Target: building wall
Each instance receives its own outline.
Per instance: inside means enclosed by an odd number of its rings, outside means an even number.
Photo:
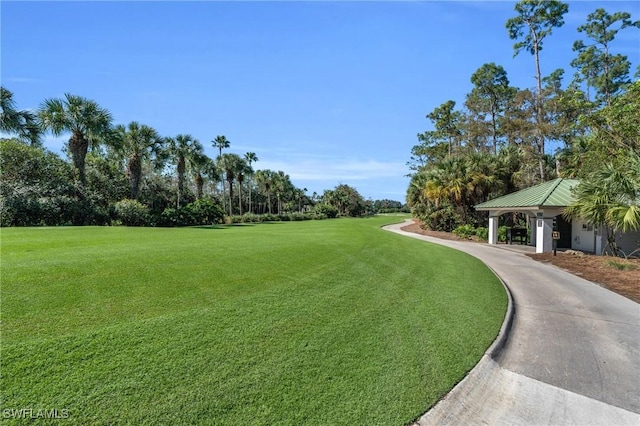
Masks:
[[[579,219],[574,219],[572,222],[572,236],[571,249],[595,253],[595,244],[594,227],[585,223]]]
[[[626,256],[640,257],[640,230],[635,231],[628,231],[624,233],[620,231],[615,233],[616,243]],[[608,230],[604,227],[598,230],[598,235],[599,243],[597,247],[597,254],[602,255],[604,250],[607,248],[607,236]]]
[[[640,247],[640,230],[637,231],[629,231],[625,233],[620,232],[616,233],[616,242],[621,250],[628,256],[637,249],[638,251],[633,255],[640,258],[640,250],[638,250]]]

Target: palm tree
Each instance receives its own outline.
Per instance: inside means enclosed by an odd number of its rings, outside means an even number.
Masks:
[[[0,130],[9,133],[14,133],[18,135],[18,139],[22,141],[28,141],[33,146],[40,145],[42,130],[35,115],[29,111],[24,110],[20,111],[16,109],[15,103],[13,99],[13,94],[6,88],[0,86]]]
[[[306,197],[307,188],[301,189],[297,188],[294,190],[296,198],[298,202],[298,210],[301,214],[302,212],[302,199]]]
[[[187,164],[191,164],[196,163],[203,154],[203,147],[198,140],[194,139],[191,135],[179,134],[174,138],[170,138],[167,140],[168,144],[168,152],[176,164],[176,169],[178,177],[178,183],[177,206],[180,206],[184,192],[185,179]]]
[[[212,142],[212,146],[219,149],[219,158],[222,154],[222,149],[225,149],[230,147],[230,143],[226,138],[224,135],[218,135]]]
[[[274,172],[271,170],[258,170],[255,175],[256,181],[264,190],[267,195],[268,214],[272,214],[271,201],[271,192],[274,182]]]
[[[205,180],[205,175],[218,181],[220,172],[213,160],[206,155],[202,154],[193,158],[191,165],[191,169],[193,170],[196,187],[196,199],[201,199],[203,195],[203,191]]]
[[[163,147],[165,140],[159,136],[155,129],[145,125],[141,125],[137,122],[133,121],[126,127],[122,125],[117,126],[114,133],[118,144],[117,149],[121,155],[125,157],[127,162],[127,173],[130,183],[131,199],[137,199],[142,178],[142,165],[143,161],[158,153]]]
[[[412,176],[406,192],[406,202],[414,216],[419,217],[426,211],[426,208],[429,201],[424,190],[428,181],[426,170],[421,170]]]
[[[243,214],[242,205],[242,184],[246,175],[252,175],[253,171],[243,158],[242,163],[238,164],[238,168],[236,172],[236,179],[238,183],[238,194],[239,212],[241,216]]]
[[[229,188],[229,215],[233,215],[233,182],[235,179],[238,172],[242,170],[243,165],[245,164],[243,159],[237,154],[229,153],[231,154],[222,154],[218,159],[218,165],[219,169],[224,171],[225,175]]]
[[[260,160],[258,158],[255,152],[246,152],[244,158],[248,164],[249,168],[251,171],[249,175],[250,177],[253,174],[252,163]],[[250,188],[249,197],[249,210],[251,213],[252,209],[252,188],[250,184],[249,190]]]
[[[492,159],[488,154],[476,154],[465,159],[457,158],[448,158],[436,164],[434,168],[430,169],[426,172],[426,182],[424,188],[424,196],[438,207],[446,200],[456,207],[463,222],[466,223],[470,207],[480,200],[484,200],[488,191],[492,188],[496,180],[492,173],[485,167],[487,159]]]
[[[222,150],[230,147],[230,141],[228,141],[224,135],[219,135],[211,142],[213,147],[219,149],[219,154],[217,158],[219,160],[222,154]],[[222,198],[224,204],[224,193],[226,190],[224,183],[225,181],[224,176],[221,180],[222,186],[222,192],[223,194]]]
[[[289,175],[286,175],[283,171],[279,171],[273,175],[273,187],[276,193],[278,205],[278,214],[281,214],[282,210],[282,196],[284,195],[291,189],[292,185],[290,185]]]
[[[58,136],[65,132],[71,132],[71,136],[68,142],[68,147],[70,152],[81,183],[86,183],[85,166],[85,161],[89,146],[101,144],[110,131],[112,119],[111,115],[106,109],[102,108],[94,101],[82,97],[69,94],[65,94],[65,99],[48,99],[44,101],[39,111],[40,121],[45,129],[50,129],[54,135]]]

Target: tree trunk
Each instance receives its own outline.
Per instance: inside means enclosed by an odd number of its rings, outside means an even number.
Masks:
[[[200,172],[197,172],[196,175],[195,179],[196,187],[196,199],[201,199],[202,197],[204,182],[204,180]]]
[[[608,44],[606,43],[604,44],[605,48],[605,59],[604,63],[605,85],[605,100],[606,106],[610,106],[610,99],[609,76],[609,65]]]
[[[227,181],[229,185],[229,215],[232,216],[233,214],[233,201],[232,203],[233,197],[233,179]]]
[[[225,192],[226,194],[225,180],[223,176],[221,180],[221,184],[222,190],[221,197],[223,208],[223,210],[226,210],[226,201]]]
[[[184,191],[184,184],[185,166],[186,168],[185,161],[185,157],[180,157],[178,161],[177,167],[178,181],[178,188],[177,207],[179,208],[181,204],[182,198]]]
[[[267,194],[268,211],[270,215],[272,212],[271,204],[270,191],[270,185],[265,185],[265,190]]]
[[[86,183],[85,166],[85,161],[88,150],[89,142],[85,138],[83,134],[78,132],[74,132],[71,137],[69,141],[69,149],[71,153],[75,169],[76,168],[80,182],[84,185]]]
[[[241,215],[243,214],[242,205],[242,181],[240,178],[238,181],[238,192],[239,210],[239,214]]]
[[[137,200],[139,193],[139,188],[141,179],[142,169],[141,160],[138,156],[134,155],[129,160],[128,168],[130,183],[130,195],[132,200]]]
[[[543,183],[545,180],[545,175],[543,158],[544,154],[544,144],[545,146],[544,136],[541,129],[543,122],[542,97],[541,74],[539,60],[539,44],[537,35],[533,29],[531,29],[533,40],[533,45],[536,70],[537,93],[536,100],[536,131],[537,135],[536,136],[538,148],[538,158],[540,177]]]
[[[496,113],[494,109],[494,105],[492,101],[491,105],[491,109],[492,131],[492,138],[494,150],[494,155],[497,155],[497,131],[496,126],[497,128],[496,119]]]

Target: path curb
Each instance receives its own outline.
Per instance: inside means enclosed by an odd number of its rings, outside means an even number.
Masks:
[[[472,377],[482,376],[487,371],[491,369],[507,342],[513,323],[515,315],[515,306],[513,296],[511,290],[499,274],[492,268],[485,264],[500,281],[507,294],[508,302],[503,322],[497,336],[476,365],[467,373],[463,379],[459,382],[432,407],[411,424],[413,426],[421,426],[433,424],[443,424],[444,420],[454,421],[444,411],[443,405],[452,393],[460,391]],[[386,225],[381,228],[387,231],[399,233],[394,230],[388,228],[392,225]],[[406,225],[414,222],[411,220],[405,220]]]
[[[527,425],[547,424],[640,425],[638,372],[640,368],[640,337],[638,304],[588,281],[557,268],[525,258],[521,250],[508,250],[516,253],[507,254],[483,249],[487,245],[444,240],[399,230],[405,225],[401,223],[385,228],[401,235],[453,248],[478,258],[502,280],[511,297],[507,314],[498,335],[476,364],[459,383],[429,410],[409,425]]]

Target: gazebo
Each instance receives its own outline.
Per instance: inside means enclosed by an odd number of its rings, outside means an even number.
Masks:
[[[563,246],[572,247],[572,225],[561,218],[562,210],[573,202],[571,188],[579,184],[578,180],[558,178],[554,180],[542,183],[526,189],[484,202],[475,206],[476,210],[489,212],[489,233],[488,240],[489,244],[498,244],[498,220],[501,215],[514,212],[523,213],[527,216],[531,231],[531,245],[535,245],[537,253],[550,252],[552,248],[552,236],[554,219],[558,222],[561,241]],[[590,251],[597,251],[594,230],[585,225],[585,232],[588,232],[593,244]]]

